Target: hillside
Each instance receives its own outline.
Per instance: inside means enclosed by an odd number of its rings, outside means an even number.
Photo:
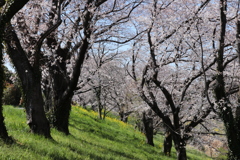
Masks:
[[[26,159],[37,160],[69,160],[84,159],[111,160],[109,159],[118,160],[131,159],[148,160],[152,159],[161,160],[172,160],[176,159],[175,152],[174,150],[171,157],[167,157],[162,154],[162,137],[159,135],[154,139],[155,147],[145,144],[145,138],[143,134],[134,130],[133,126],[124,123],[116,119],[108,117],[104,120],[99,120],[96,112],[86,110],[80,107],[73,107],[71,114],[70,125],[70,136],[66,136],[59,132],[53,129],[52,132],[52,136],[54,140],[48,140],[42,137],[31,134],[25,120],[25,113],[23,109],[15,108],[11,106],[4,106],[5,121],[9,134],[17,141],[11,145],[6,145],[0,142],[0,159],[3,160],[7,159],[16,160]],[[188,150],[187,155],[190,160],[211,160],[205,156],[205,155],[193,150]]]

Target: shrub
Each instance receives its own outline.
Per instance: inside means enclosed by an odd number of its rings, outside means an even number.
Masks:
[[[13,84],[6,86],[5,90],[4,88],[3,103],[5,105],[12,105],[16,106],[19,105],[20,100],[22,95],[21,93],[21,89],[17,86]]]

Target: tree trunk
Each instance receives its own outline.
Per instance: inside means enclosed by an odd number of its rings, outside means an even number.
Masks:
[[[236,143],[240,144],[240,89],[238,92],[238,104],[235,115],[236,126],[235,126],[237,131],[236,132],[237,138]],[[240,15],[238,12],[238,17],[236,25],[237,25],[237,31],[236,35],[237,43],[237,49],[239,61],[239,65],[240,63]],[[234,153],[235,157],[231,155],[228,156],[232,158],[228,158],[231,159],[240,159],[240,147],[239,145],[233,148],[236,148],[236,153]],[[240,88],[240,85],[239,86]]]
[[[127,123],[128,121],[128,117],[127,113],[123,112],[125,111],[120,111],[119,113],[120,119],[122,122]]]
[[[99,119],[103,119],[102,110],[103,112],[103,107],[101,101],[101,82],[99,81],[99,86],[94,89],[94,90],[96,97],[97,101],[98,111]],[[100,81],[100,78],[98,74],[98,78]]]
[[[3,141],[7,141],[11,138],[8,135],[7,130],[4,123],[4,119],[2,111],[3,110],[2,105],[3,90],[3,86],[4,80],[3,82],[4,76],[2,64],[2,45],[0,44],[1,45],[0,50],[0,57],[1,55],[0,60],[0,139],[5,140]]]
[[[144,131],[146,138],[146,143],[150,145],[154,146],[153,139],[153,119],[151,117],[147,117],[145,111],[143,114],[143,120],[142,118],[144,126]]]
[[[185,146],[180,146],[180,147],[177,151],[177,160],[187,160],[186,150]]]
[[[224,51],[226,34],[227,22],[227,15],[226,17],[227,9],[227,0],[221,0],[219,1],[220,5],[220,32],[219,45],[217,55],[217,65],[216,78],[216,82],[214,90],[216,102],[218,103],[218,107],[220,111],[221,112],[218,112],[219,117],[221,118],[224,124],[226,131],[226,135],[229,149],[228,158],[230,160],[240,159],[240,139],[239,137],[240,135],[238,127],[238,117],[234,118],[233,111],[230,105],[231,105],[227,96],[225,92],[224,72],[224,57],[225,49]],[[239,20],[237,23],[237,34],[239,34],[240,27]],[[239,43],[238,41],[237,43],[238,52],[240,48]],[[239,40],[239,35],[236,36],[237,40]]]
[[[71,98],[69,99],[64,102],[60,104],[57,104],[55,108],[55,110],[53,114],[54,117],[55,115],[55,119],[54,119],[52,124],[54,128],[55,128],[59,131],[65,133],[67,135],[71,134],[69,132],[68,124],[69,126],[69,119],[71,108]]]
[[[182,137],[181,139],[181,135],[174,133],[172,133],[172,137],[174,142],[174,144],[177,154],[177,160],[187,160],[186,147],[186,142]]]
[[[2,106],[1,104],[0,113],[0,139],[4,141],[8,141],[9,137],[4,123],[4,119],[2,111]]]
[[[237,119],[234,119],[231,108],[225,104],[226,106],[221,109],[222,110],[220,116],[224,123],[226,130],[226,135],[228,143],[229,150],[228,157],[229,160],[239,160],[240,158],[240,139],[239,135],[240,135],[238,128],[238,123],[237,121],[238,117],[235,118]]]
[[[27,58],[25,52],[21,46],[20,42],[15,32],[11,26],[9,26],[7,31],[6,34],[5,40],[8,52],[9,55],[15,67],[20,79],[22,83],[23,90],[25,95],[26,104],[26,108],[28,124],[30,128],[32,133],[39,134],[44,136],[48,138],[51,138],[50,133],[50,128],[49,123],[47,120],[44,110],[42,94],[41,89],[41,74],[38,66],[32,67]],[[17,46],[12,46],[14,44]]]
[[[32,82],[29,83],[29,85],[25,86],[24,89],[26,97],[26,102],[27,122],[30,128],[32,133],[43,135],[48,138],[51,138],[50,133],[50,128],[49,123],[45,115],[44,109],[43,107],[44,103],[43,102],[41,90],[41,86],[40,81],[34,80],[32,78]]]
[[[164,154],[170,156],[171,155],[172,141],[172,135],[170,131],[168,130],[170,129],[167,129],[165,134],[164,145]]]
[[[2,32],[4,31],[0,31],[0,139],[5,140],[7,140],[9,138],[8,135],[4,122],[4,119],[2,111],[3,110],[2,105],[3,90],[4,78],[4,72],[2,64]]]
[[[52,91],[49,91],[53,93],[52,96],[48,96],[49,101],[50,101],[54,100],[52,104],[54,105],[50,108],[49,115],[50,113],[49,119],[52,127],[57,129],[57,130],[66,134],[67,135],[69,135],[69,131],[68,127],[69,123],[69,117],[71,109],[71,101],[73,93],[73,92],[63,99],[63,95],[65,91],[66,91],[68,86],[70,85],[69,80],[67,76],[66,60],[68,59],[68,55],[64,52],[64,49],[58,48],[57,52],[58,56],[62,58],[62,61],[57,61],[56,65],[49,66],[51,80],[49,80],[49,83],[52,83]]]

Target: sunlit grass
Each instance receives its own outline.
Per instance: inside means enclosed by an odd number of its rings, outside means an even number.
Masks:
[[[11,145],[6,145],[0,142],[0,160],[10,159],[23,160],[27,159],[42,160],[76,160],[81,159],[85,160],[90,159],[103,160],[119,160],[130,159],[149,160],[153,159],[162,160],[171,160],[176,159],[176,153],[174,150],[171,157],[164,156],[162,152],[163,145],[162,144],[162,137],[159,135],[154,139],[155,147],[145,144],[145,138],[143,134],[137,131],[130,125],[122,122],[114,118],[106,117],[105,120],[99,120],[97,112],[85,110],[81,107],[75,106],[72,107],[70,122],[70,127],[69,127],[71,135],[67,136],[53,129],[51,130],[51,134],[54,140],[49,140],[39,136],[31,134],[25,120],[26,115],[23,109],[17,109],[10,106],[4,106],[4,114],[6,118],[5,121],[9,134],[15,139],[15,143]],[[198,160],[207,159],[206,156],[195,151],[189,151],[188,154],[189,159]]]

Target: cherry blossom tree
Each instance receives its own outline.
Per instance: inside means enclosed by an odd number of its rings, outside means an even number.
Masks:
[[[6,128],[4,124],[4,118],[2,112],[2,102],[3,92],[4,74],[2,61],[3,55],[3,48],[2,44],[3,40],[3,36],[5,29],[6,26],[15,14],[28,2],[28,0],[7,2],[5,0],[1,0],[0,3],[0,42],[0,61],[1,65],[0,70],[0,108],[0,138],[6,141],[10,140],[10,138],[8,135]]]
[[[22,83],[23,89],[25,96],[27,118],[27,122],[30,128],[32,133],[43,135],[46,137],[50,138],[50,128],[49,123],[45,115],[43,105],[44,104],[42,96],[41,85],[41,72],[40,68],[41,50],[42,45],[45,38],[58,27],[61,22],[60,18],[55,24],[47,26],[45,29],[40,31],[38,30],[41,26],[40,17],[35,18],[34,16],[26,20],[23,15],[27,13],[30,15],[39,13],[42,9],[41,4],[37,4],[31,1],[23,9],[17,13],[17,15],[12,22],[15,25],[8,25],[4,40],[6,44],[7,51],[15,67],[20,79]],[[29,30],[28,28],[33,22],[37,23]],[[24,35],[25,37],[20,39],[20,37]],[[45,2],[42,2],[44,7]],[[33,31],[33,34],[30,32]]]
[[[31,82],[38,83],[33,86],[39,86],[41,81],[41,76],[47,76],[44,80],[52,90],[52,95],[45,97],[48,102],[53,100],[52,108],[48,110],[52,118],[50,120],[52,126],[69,135],[68,124],[68,120],[71,107],[71,103],[72,97],[77,86],[83,63],[87,57],[88,51],[93,45],[104,41],[113,46],[114,43],[124,44],[135,38],[138,34],[131,34],[120,31],[128,21],[130,16],[134,9],[140,5],[142,1],[134,0],[126,2],[122,1],[108,1],[104,0],[94,1],[90,0],[85,2],[79,1],[56,1],[51,2],[47,1],[43,1],[41,5],[33,2],[16,16],[13,27],[9,25],[9,30],[11,34],[6,40],[8,47],[9,53],[13,53],[16,47],[11,44],[18,44],[16,52],[22,52],[22,56],[26,58],[14,57],[21,54],[10,54],[10,58],[15,59],[15,66],[25,87],[26,93],[29,93],[28,98],[32,96],[38,99],[34,102],[42,106],[43,102],[40,87],[34,87],[39,89],[33,92],[38,95],[32,94],[27,90],[32,87],[26,86]],[[35,127],[41,125],[32,125],[32,115],[34,112],[29,106],[27,112],[30,125]],[[34,71],[35,80],[27,80],[30,76],[32,71]],[[14,31],[21,31],[25,34],[14,33]],[[22,67],[22,64],[26,64],[26,68]],[[47,124],[47,120],[45,122],[40,124]],[[27,15],[23,13],[30,13]],[[44,116],[41,110],[42,116]]]
[[[75,101],[78,101],[79,104],[89,104],[98,108],[99,116],[100,119],[104,119],[107,113],[111,111],[118,112],[119,116],[122,121],[127,122],[128,116],[137,108],[135,106],[137,94],[134,93],[133,88],[129,79],[127,75],[123,63],[125,54],[123,52],[125,51],[120,51],[123,46],[116,45],[116,49],[110,48],[103,42],[92,47],[90,54],[89,52],[88,58],[83,66],[82,70],[82,74],[80,78],[79,90],[75,92]]]
[[[183,1],[179,2],[169,1],[155,1],[151,3],[153,7],[149,7],[149,13],[143,13],[150,15],[148,29],[145,35],[141,41],[137,41],[133,44],[132,67],[132,77],[138,86],[139,93],[141,97],[156,114],[162,119],[164,124],[168,127],[171,132],[174,144],[177,151],[178,159],[186,159],[186,145],[189,139],[193,136],[192,131],[199,125],[204,125],[204,121],[214,109],[214,104],[212,103],[213,95],[208,93],[209,84],[212,80],[213,71],[211,72],[217,61],[215,57],[217,53],[212,46],[209,46],[216,33],[215,23],[211,23],[213,17],[209,17],[210,13],[215,11],[210,9],[215,3],[207,0],[203,2]],[[142,71],[141,79],[136,73],[137,66],[140,62],[146,64]],[[236,55],[230,56],[226,59],[226,65],[236,59]],[[231,47],[231,41],[223,48]],[[149,57],[142,53],[149,52]],[[144,58],[139,59],[141,52]],[[141,16],[139,24],[143,23]],[[168,68],[169,72],[163,72]],[[208,24],[209,28],[204,27]],[[212,15],[217,16],[214,12]],[[188,7],[190,6],[198,6],[196,7]],[[144,60],[148,57],[148,61]],[[148,43],[148,46],[143,45]],[[139,27],[141,25],[135,25]]]
[[[68,134],[68,120],[71,107],[71,101],[78,84],[79,77],[81,74],[81,69],[86,58],[88,58],[89,49],[102,42],[109,42],[108,46],[113,45],[113,43],[118,43],[123,44],[138,36],[133,34],[126,36],[121,33],[121,28],[123,24],[127,23],[132,11],[142,2],[133,0],[126,3],[119,1],[108,1],[108,3],[105,1],[89,1],[85,3],[78,2],[71,4],[80,6],[79,10],[73,11],[71,15],[66,13],[66,21],[64,21],[63,25],[67,30],[67,27],[72,26],[71,31],[65,30],[59,31],[63,36],[64,32],[70,32],[70,37],[63,37],[63,40],[56,38],[50,41],[59,41],[56,50],[53,54],[60,59],[55,59],[55,62],[49,67],[50,75],[53,80],[53,85],[55,104],[53,112],[54,117],[53,126],[59,130]],[[66,12],[75,7],[69,5],[69,8]],[[69,18],[70,16],[77,17],[74,21],[73,18]],[[64,42],[65,43],[64,47],[60,44]],[[48,46],[48,51],[52,47]],[[100,103],[99,106],[103,106]]]
[[[229,52],[228,48],[225,48],[226,44],[228,44],[230,40],[228,39],[231,37],[228,32],[236,31],[237,38],[239,37],[238,26],[232,28],[232,19],[237,18],[239,13],[239,9],[236,4],[239,6],[239,2],[229,2],[229,3],[225,0],[219,0],[219,16],[220,22],[219,27],[217,55],[217,59],[216,70],[215,74],[216,82],[214,88],[213,88],[215,96],[216,104],[215,103],[216,108],[216,112],[219,116],[223,122],[226,130],[226,135],[228,143],[229,151],[228,155],[228,159],[240,159],[239,149],[240,151],[240,140],[239,136],[240,134],[239,123],[240,125],[239,118],[239,107],[236,108],[236,105],[239,105],[239,102],[235,102],[229,95],[226,91],[227,91],[228,79],[231,78],[232,80],[231,84],[237,83],[237,79],[229,77],[229,75],[226,75],[226,58]],[[239,53],[239,43],[237,39],[237,50]],[[234,116],[234,110],[236,110],[236,116]],[[234,9],[236,14],[232,14]],[[237,23],[239,20],[237,19],[235,23],[238,25]],[[235,4],[236,6],[230,6]],[[233,53],[229,53],[234,54],[234,50]]]

